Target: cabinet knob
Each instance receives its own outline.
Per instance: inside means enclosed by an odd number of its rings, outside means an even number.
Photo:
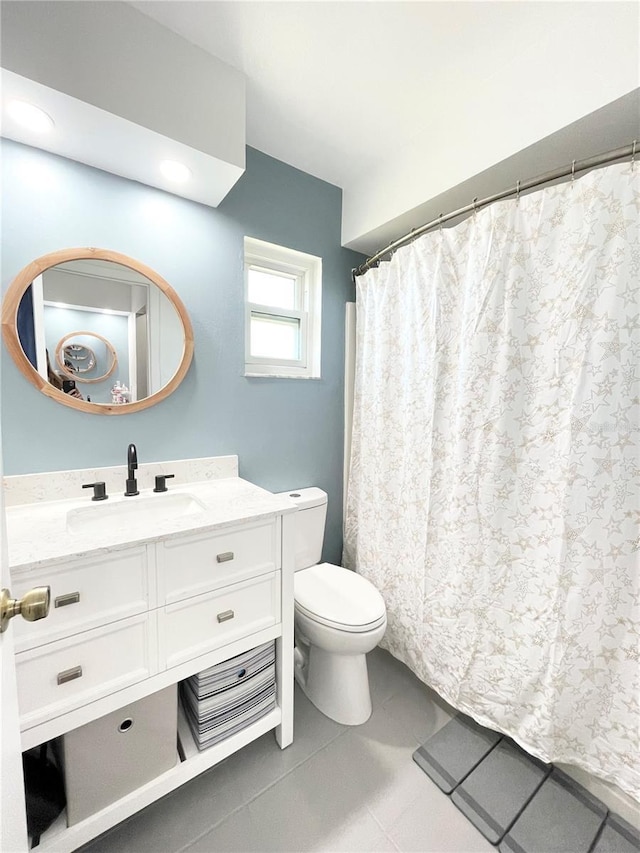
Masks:
[[[222,612],[217,615],[217,621],[220,623],[233,619],[235,614],[233,610],[229,610]]]
[[[54,600],[54,607],[57,608],[67,606],[76,603],[80,601],[80,592],[73,592],[57,596]]]
[[[217,554],[216,559],[218,563],[234,560],[234,551],[222,552],[224,553]]]
[[[57,678],[57,684],[60,685],[70,681],[81,677],[83,673],[82,672],[82,666],[77,666],[58,673]]]

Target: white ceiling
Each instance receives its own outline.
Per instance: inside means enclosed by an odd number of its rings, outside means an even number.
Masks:
[[[211,205],[219,203],[244,167],[245,143],[342,189],[342,243],[369,255],[424,222],[561,165],[640,139],[640,3],[635,0],[514,0],[510,2],[402,0],[310,0],[138,0],[134,2],[2,1],[2,105],[10,94],[38,103],[55,118],[55,130],[39,143],[21,135],[3,113],[2,134]],[[190,166],[194,179],[178,189],[159,179],[158,161],[180,159]],[[226,164],[219,187],[211,170]]]
[[[447,101],[463,90],[469,99],[479,94],[485,82],[524,52],[522,40],[535,45],[559,19],[552,3],[387,2],[239,2],[143,0],[130,5],[247,75],[247,144],[339,186],[395,151],[398,146],[442,120]]]
[[[247,75],[247,144],[344,189],[343,237],[346,244],[368,252],[381,245],[380,239],[398,237],[399,217],[421,204],[638,86],[638,4],[634,2],[457,2],[397,2],[346,0],[339,2],[257,2],[253,0],[138,0],[133,7]]]
[[[551,31],[574,29],[587,4],[570,2],[242,2],[142,0],[131,5],[243,73],[247,76],[247,144],[340,187],[396,152],[410,140],[437,129],[453,108],[464,110],[471,100],[484,97],[494,77],[521,73],[524,64],[550,62],[542,49]]]

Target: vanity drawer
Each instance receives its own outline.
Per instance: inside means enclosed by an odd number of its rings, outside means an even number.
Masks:
[[[34,586],[51,586],[51,604],[48,617],[32,624],[20,619],[14,621],[16,652],[32,648],[146,611],[149,606],[149,566],[146,546],[94,558],[79,560],[14,575],[12,579],[12,591],[17,598]]]
[[[160,614],[159,636],[160,640],[160,667],[164,663],[168,669],[247,635],[275,625],[280,621],[280,572],[273,573],[167,606]]]
[[[159,600],[167,605],[252,577],[270,572],[280,568],[279,552],[276,521],[271,520],[265,523],[229,529],[214,535],[210,534],[187,539],[171,540],[159,543],[157,554]]]
[[[157,660],[154,655],[156,617],[153,613],[134,616],[116,623],[17,654],[16,661],[18,700],[21,728],[26,729],[129,686],[154,674],[157,670]]]

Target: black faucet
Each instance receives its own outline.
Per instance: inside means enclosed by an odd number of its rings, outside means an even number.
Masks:
[[[137,481],[135,477],[135,471],[138,467],[137,454],[137,450],[135,444],[130,444],[128,447],[127,458],[128,456],[128,476],[126,482],[126,490],[124,494],[126,496],[135,496],[139,494],[137,487]]]

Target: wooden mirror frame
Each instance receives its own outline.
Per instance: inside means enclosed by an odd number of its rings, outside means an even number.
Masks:
[[[3,299],[1,319],[2,332],[6,347],[18,368],[28,381],[44,394],[57,402],[77,410],[93,414],[120,415],[140,411],[161,402],[177,388],[186,374],[193,358],[193,329],[185,307],[173,288],[153,270],[142,263],[123,254],[110,250],[94,248],[71,248],[50,253],[36,259],[23,268],[10,285]],[[17,331],[17,319],[18,309],[23,296],[36,277],[51,268],[68,261],[93,259],[111,261],[127,267],[144,276],[159,288],[171,302],[180,317],[184,331],[184,347],[181,361],[172,378],[157,392],[141,400],[125,404],[110,404],[90,402],[73,397],[56,388],[39,374],[24,353]]]
[[[93,383],[102,382],[114,372],[118,364],[117,355],[113,346],[107,338],[94,331],[82,330],[76,330],[65,335],[61,338],[56,347],[55,354],[56,362],[61,372],[74,381],[88,384]],[[86,378],[81,376],[79,371],[70,371],[66,366],[64,360],[64,353],[66,341],[76,336],[95,337],[105,345],[105,350],[109,353],[110,359],[110,364],[107,371],[100,376],[93,378]],[[95,360],[95,354],[92,349],[87,347],[92,354]]]

